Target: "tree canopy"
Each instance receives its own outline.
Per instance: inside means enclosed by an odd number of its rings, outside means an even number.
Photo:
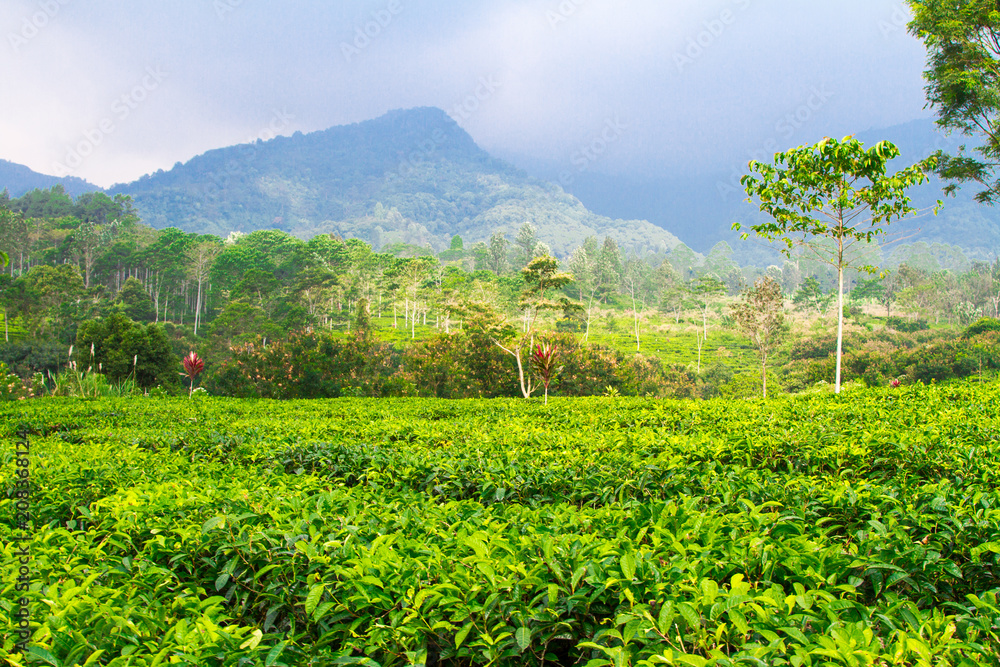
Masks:
[[[927,84],[925,90],[929,105],[937,110],[939,126],[950,131],[955,130],[980,142],[970,151],[963,146],[959,154],[953,156],[938,152],[937,172],[951,183],[944,189],[952,194],[960,183],[973,182],[983,187],[976,197],[982,203],[993,203],[1000,195],[1000,180],[996,171],[1000,163],[1000,28],[1000,8],[994,0],[908,0],[914,15],[909,27],[911,33],[924,41],[928,52],[927,68],[924,73]]]
[[[835,268],[838,276],[838,327],[835,390],[840,391],[843,326],[843,294],[845,269],[853,264],[859,251],[885,233],[888,224],[915,211],[906,192],[907,188],[927,181],[925,172],[937,162],[930,158],[892,174],[887,173],[888,163],[899,156],[899,149],[885,140],[866,150],[860,141],[847,137],[840,141],[826,137],[813,146],[802,146],[775,155],[773,165],[752,160],[748,165],[751,173],[742,177],[741,181],[749,197],[757,200],[760,210],[771,216],[774,220],[753,225],[751,229],[758,236],[771,241],[782,241],[787,256],[794,247],[803,248],[816,259]],[[874,272],[876,267],[865,265],[859,268]],[[732,228],[740,230],[740,223],[735,223]],[[744,232],[741,237],[747,239],[750,233]]]

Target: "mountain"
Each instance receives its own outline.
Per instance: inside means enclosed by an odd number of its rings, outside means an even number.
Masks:
[[[156,228],[172,226],[188,231],[221,235],[274,227],[302,237],[331,232],[363,239],[378,248],[391,243],[429,245],[437,251],[446,249],[454,235],[460,235],[467,244],[486,240],[499,229],[512,238],[525,220],[534,223],[538,237],[558,256],[565,256],[591,235],[613,237],[626,253],[665,252],[680,243],[674,235],[646,221],[613,219],[590,212],[580,202],[557,186],[533,178],[484,152],[446,113],[433,107],[394,111],[371,121],[209,151],[183,164],[110,188],[110,194],[131,194],[144,221]]]
[[[604,174],[592,172],[572,173],[572,179],[564,179],[564,187],[590,210],[605,216],[646,219],[661,227],[667,227],[692,249],[706,254],[717,243],[724,241],[732,246],[735,259],[742,264],[764,265],[781,262],[776,246],[741,242],[731,226],[734,221],[748,222],[761,218],[755,206],[745,203],[746,196],[738,180],[746,171],[744,164],[730,170],[676,177],[651,178],[647,173]],[[1000,208],[979,205],[973,198],[978,189],[967,185],[953,198],[941,194],[942,183],[934,178],[930,183],[910,190],[913,204],[922,209],[930,208],[940,198],[945,205],[937,216],[923,215],[913,222],[905,222],[909,242],[944,243],[960,247],[972,258],[987,259],[1000,253]],[[954,153],[964,138],[940,134],[933,120],[925,119],[885,128],[870,129],[855,135],[867,146],[889,139],[900,148],[901,156],[893,166],[898,169],[915,162],[940,149]],[[521,167],[536,178],[558,180],[565,164],[527,159],[516,155],[503,155],[508,161]],[[672,165],[672,173],[684,173],[680,165]]]
[[[34,189],[48,189],[57,185],[62,185],[66,193],[75,197],[88,192],[100,191],[101,188],[77,177],[59,177],[44,175],[34,171],[25,166],[0,159],[0,190],[6,188],[11,198],[17,198]]]

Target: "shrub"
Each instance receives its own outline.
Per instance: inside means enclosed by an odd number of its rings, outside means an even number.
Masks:
[[[378,397],[413,393],[404,378],[394,377],[399,367],[399,356],[390,345],[364,338],[335,338],[331,333],[295,332],[285,341],[274,341],[265,345],[262,339],[231,348],[230,357],[218,365],[204,382],[210,393],[240,397],[287,399],[333,398],[344,396],[363,396]]]
[[[896,316],[893,316],[886,319],[886,326],[899,332],[912,333],[919,331],[927,330],[929,326],[926,319],[918,319],[912,320]]]
[[[734,376],[734,372],[731,367],[723,363],[717,361],[702,372],[699,378],[698,393],[699,397],[707,399],[720,395],[720,388],[731,381]]]
[[[823,359],[835,353],[836,349],[836,337],[825,335],[812,338],[807,338],[799,341],[793,344],[790,351],[790,358],[794,360],[805,359]],[[845,340],[845,350],[847,345]]]
[[[413,385],[418,395],[442,398],[492,397],[513,395],[516,375],[515,360],[494,345],[482,350],[470,345],[468,337],[460,333],[436,335],[427,341],[410,345],[402,354],[402,376]]]
[[[720,386],[720,393],[723,397],[732,398],[755,398],[762,397],[763,390],[760,372],[738,373],[727,384]],[[777,376],[768,370],[767,379],[769,394],[782,391],[783,387]]]
[[[1000,331],[1000,319],[984,317],[969,325],[961,335],[965,338],[969,338],[983,333]]]
[[[0,344],[0,362],[5,363],[9,371],[25,379],[32,377],[36,373],[48,374],[58,372],[68,362],[67,351],[67,346],[60,343],[44,342],[18,342],[14,343]]]
[[[33,388],[30,383],[26,383],[23,379],[9,370],[5,363],[0,362],[0,401],[22,400],[34,397],[34,393]]]
[[[883,386],[889,378],[898,375],[897,367],[893,359],[894,348],[890,343],[874,340],[865,342],[861,349],[844,355],[842,362],[842,367],[845,379],[860,378],[869,386]]]
[[[177,370],[180,360],[174,355],[169,341],[161,326],[139,324],[128,318],[123,309],[117,307],[105,319],[86,322],[78,329],[76,344],[78,365],[81,370],[89,367],[104,374],[110,383],[120,383],[131,379],[138,387],[147,388],[159,385],[176,388],[180,385]]]

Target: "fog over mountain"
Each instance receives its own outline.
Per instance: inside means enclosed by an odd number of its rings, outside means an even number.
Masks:
[[[646,174],[649,180],[728,171],[749,153],[786,139],[799,144],[929,117],[923,94],[924,47],[905,30],[909,16],[900,0],[843,0],[836,2],[733,0],[497,0],[493,2],[373,0],[278,5],[227,0],[184,0],[152,4],[113,0],[96,3],[8,0],[0,17],[0,64],[6,90],[17,91],[16,100],[0,106],[0,145],[3,157],[40,173],[76,176],[105,187],[184,162],[211,149],[369,120],[395,109],[433,106],[445,110],[481,147],[495,155],[519,154],[558,162],[572,172],[585,160],[591,172]],[[607,149],[583,157],[582,151],[607,134]]]
[[[778,246],[740,240],[731,223],[760,220],[760,213],[747,201],[739,182],[746,165],[735,165],[731,171],[656,178],[644,171],[607,174],[591,169],[587,161],[613,141],[620,127],[611,119],[603,136],[572,157],[580,166],[568,171],[564,163],[508,154],[505,161],[486,152],[442,109],[421,108],[394,111],[372,120],[321,131],[214,149],[165,171],[161,170],[129,183],[115,185],[107,192],[132,195],[143,220],[157,228],[175,226],[188,231],[225,235],[275,227],[305,238],[322,232],[363,239],[377,248],[400,243],[443,250],[457,234],[470,243],[487,240],[497,231],[512,239],[520,225],[528,220],[539,229],[539,236],[558,256],[565,257],[588,236],[612,236],[628,253],[663,253],[682,243],[705,255],[719,242],[728,242],[738,263],[759,265],[780,262]],[[968,188],[946,201],[941,213],[895,224],[912,240],[956,245],[971,257],[987,259],[1000,247],[1000,212],[974,202]],[[939,149],[955,150],[959,138],[941,135],[930,120],[858,133],[867,146],[886,138],[897,144],[903,153],[894,166],[903,167]],[[0,162],[0,185],[16,197],[30,189],[60,184],[73,195],[98,188],[79,179],[44,176],[8,162]],[[941,197],[939,181],[912,190],[915,205],[927,210]],[[767,159],[769,154],[748,154],[748,158]]]

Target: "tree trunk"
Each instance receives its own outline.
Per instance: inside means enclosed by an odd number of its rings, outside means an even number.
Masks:
[[[838,266],[838,309],[837,313],[838,319],[837,345],[836,360],[835,383],[835,393],[839,395],[841,388],[841,372],[843,329],[843,266],[842,262]]]
[[[200,316],[202,293],[202,280],[199,278],[197,290],[197,294],[195,311],[194,332],[194,336],[197,337],[200,320]]]
[[[767,390],[766,367],[767,356],[766,353],[762,356],[762,395],[765,400],[767,396]]]
[[[696,331],[698,353],[696,373],[700,374],[700,368],[702,353],[703,346],[706,340],[706,338],[700,334],[702,333]]]
[[[636,304],[634,290],[633,290],[631,294],[633,306],[634,332],[636,340],[636,348],[637,354],[640,350],[639,323],[639,315]]]

